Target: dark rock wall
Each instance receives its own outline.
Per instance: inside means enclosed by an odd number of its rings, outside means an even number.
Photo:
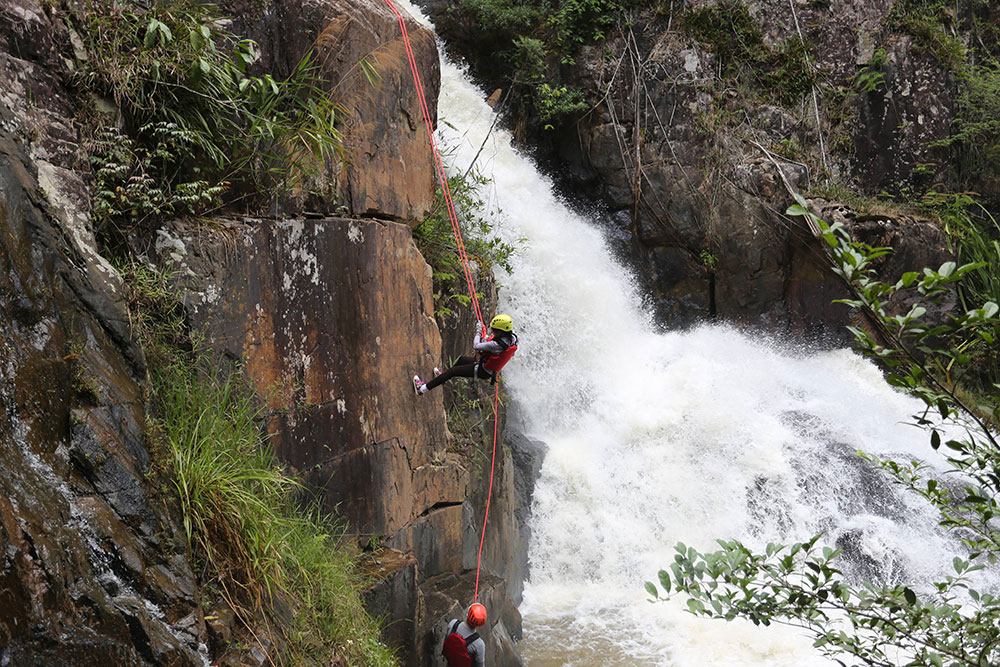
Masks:
[[[559,68],[562,83],[582,90],[593,108],[553,130],[532,131],[515,119],[526,143],[540,143],[552,169],[570,189],[598,199],[608,212],[605,223],[615,244],[630,256],[663,321],[675,326],[714,317],[775,331],[844,342],[848,310],[828,302],[844,295],[821,249],[784,211],[794,201],[784,182],[803,195],[831,181],[861,193],[897,192],[916,181],[928,185],[945,179],[950,149],[932,144],[950,134],[956,78],[927,44],[912,36],[895,33],[890,13],[897,2],[742,0],[750,20],[764,39],[760,49],[778,50],[801,37],[820,83],[815,100],[808,90],[794,100],[786,98],[791,80],[767,81],[766,72],[746,73],[756,65],[741,62],[742,79],[727,73],[712,45],[696,41],[683,27],[685,13],[721,6],[714,0],[640,6],[601,42],[581,47],[573,65]],[[446,4],[429,0],[423,4],[447,27],[444,38],[476,64],[488,59],[475,28],[454,19]],[[873,91],[860,91],[855,78],[865,70],[882,78]],[[946,254],[939,243],[929,263],[941,262]],[[871,64],[879,48],[884,49],[884,64]],[[716,39],[745,39],[722,31]],[[893,219],[905,226],[913,218],[896,215]],[[487,65],[482,65],[483,76],[496,75]]]
[[[35,134],[33,121],[55,112],[51,108],[9,109],[6,96],[0,102],[0,341],[0,549],[0,663],[16,665],[147,664],[202,665],[197,647],[205,640],[204,623],[183,540],[152,483],[143,429],[145,422],[144,364],[140,350],[127,339],[126,319],[115,284],[92,247],[84,247],[87,228],[75,226],[87,216],[60,199],[72,182],[82,182],[74,172],[30,155],[45,152],[51,137]],[[33,73],[36,65],[7,54],[3,72]],[[43,169],[64,176],[42,190]]]

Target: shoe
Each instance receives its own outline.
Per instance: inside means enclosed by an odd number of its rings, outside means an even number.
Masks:
[[[440,376],[442,373],[438,367],[434,367],[433,372],[435,377]]]
[[[420,376],[415,375],[412,380],[415,394],[419,396],[427,391],[426,384],[418,377]]]

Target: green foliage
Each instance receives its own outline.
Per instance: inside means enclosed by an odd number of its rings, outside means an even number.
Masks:
[[[888,60],[886,50],[881,48],[876,50],[872,57],[864,66],[855,79],[855,86],[858,91],[862,93],[870,93],[885,87],[885,76],[882,69]]]
[[[604,39],[609,29],[617,22],[624,11],[639,4],[634,0],[563,0],[559,2],[534,2],[527,0],[460,0],[448,9],[452,17],[473,25],[486,36],[509,43],[521,37],[530,37],[542,39],[555,45],[562,62],[572,62],[572,56],[580,45]]]
[[[176,361],[179,355],[191,348],[187,329],[184,308],[173,281],[175,277],[171,272],[159,271],[130,257],[114,261],[114,266],[123,278],[127,295],[129,324],[132,334],[141,345],[151,366],[155,367]]]
[[[745,4],[740,0],[724,0],[716,5],[707,5],[687,11],[682,17],[681,26],[686,33],[698,41],[710,45],[718,60],[724,75],[738,76],[742,63],[755,62],[765,48],[761,30],[750,14]]]
[[[547,55],[547,51],[544,42],[538,39],[522,36],[513,41],[514,50],[513,61],[515,69],[522,80],[528,82],[537,82],[544,79],[547,67],[545,60]]]
[[[1000,598],[972,589],[969,575],[1000,557],[1000,532],[994,518],[1000,515],[1000,446],[987,421],[1000,417],[1000,384],[995,384],[980,405],[969,404],[957,387],[977,363],[966,351],[971,340],[995,345],[1000,332],[1000,306],[991,299],[943,316],[932,314],[952,291],[983,265],[947,262],[939,268],[906,273],[893,285],[876,279],[872,266],[890,250],[853,242],[839,224],[829,225],[809,213],[803,199],[787,212],[804,217],[828,244],[836,272],[843,277],[854,295],[844,303],[865,313],[876,333],[852,328],[860,350],[885,366],[887,382],[923,400],[926,410],[913,419],[929,431],[931,448],[945,447],[947,461],[966,481],[944,487],[919,461],[901,462],[863,455],[907,489],[931,503],[940,512],[940,524],[966,545],[970,552],[954,557],[954,575],[943,576],[927,593],[905,585],[887,586],[872,582],[852,587],[834,565],[840,551],[816,545],[820,537],[789,547],[770,544],[761,555],[734,541],[720,541],[721,551],[706,554],[678,543],[674,564],[659,573],[659,587],[688,595],[688,608],[697,615],[731,620],[739,616],[764,626],[776,622],[803,627],[815,637],[814,647],[833,658],[849,655],[868,665],[1000,665]],[[887,305],[893,296],[909,296],[906,313],[891,312]],[[660,589],[647,582],[646,591],[658,598]],[[959,426],[946,432],[965,436],[943,436],[946,423]]]
[[[718,60],[723,77],[749,81],[759,88],[774,94],[785,104],[794,104],[812,88],[818,77],[808,58],[808,46],[798,37],[789,38],[779,49],[770,48],[764,41],[762,32],[742,0],[725,0],[720,3],[689,10],[682,17],[681,26],[688,35],[711,47]]]
[[[965,46],[960,39],[947,31],[945,27],[953,24],[955,20],[955,4],[950,0],[897,0],[893,4],[887,19],[887,26],[891,29],[912,34],[916,39],[918,44],[931,51],[937,60],[950,69],[957,71],[962,65],[965,58]],[[982,0],[973,0],[974,4]]]
[[[280,543],[283,530],[274,509],[284,507],[297,484],[277,468],[270,448],[263,442],[256,422],[257,412],[250,400],[238,390],[238,376],[216,377],[193,371],[185,363],[174,363],[155,369],[153,380],[162,422],[161,426],[170,447],[175,488],[180,501],[186,535],[195,551],[219,578],[219,582],[231,600],[249,602],[252,606],[247,612],[260,610],[264,598],[289,585],[281,560]]]
[[[150,5],[120,4],[112,0],[94,0],[81,15],[82,30],[91,54],[80,73],[82,86],[113,98],[123,112],[129,127],[140,128],[133,149],[152,153],[164,149],[175,152],[169,164],[161,157],[151,160],[143,177],[156,189],[177,191],[185,183],[212,182],[198,188],[221,187],[221,181],[239,181],[244,190],[266,197],[266,188],[278,180],[298,183],[312,171],[314,163],[344,156],[337,123],[343,112],[316,83],[317,69],[309,53],[286,79],[280,80],[267,73],[252,77],[249,72],[258,59],[258,46],[250,40],[241,40],[221,27],[227,23],[214,5],[191,0],[168,0]],[[164,147],[162,131],[170,126],[177,144]],[[97,133],[97,144],[107,138]]]
[[[959,181],[988,194],[994,198],[1000,197],[1000,62],[992,60],[981,65],[967,67],[959,77],[960,82],[957,113],[953,124],[951,137],[944,143],[954,145],[959,153]]]
[[[334,650],[352,665],[395,665],[391,652],[378,641],[378,629],[365,612],[359,597],[361,581],[350,553],[336,536],[343,533],[331,519],[316,512],[304,512],[295,506],[293,494],[301,485],[283,473],[261,433],[258,421],[259,412],[239,386],[240,374],[222,376],[203,373],[182,362],[174,362],[154,370],[153,382],[161,416],[160,430],[169,444],[174,487],[181,506],[185,532],[196,556],[202,558],[210,585],[218,587],[244,623],[251,628],[262,623],[268,602],[278,595],[290,597],[297,614],[290,628],[278,627],[289,640],[286,656],[278,656],[279,663],[296,664],[315,650]]]
[[[815,637],[814,648],[837,660],[847,654],[856,657],[861,664],[894,667],[898,665],[994,665],[1000,657],[1000,648],[995,640],[1000,609],[1000,598],[970,591],[971,605],[964,600],[969,584],[968,575],[983,567],[956,558],[954,576],[946,576],[932,595],[919,595],[906,585],[850,587],[834,564],[840,550],[816,546],[816,539],[788,546],[768,545],[764,554],[755,553],[737,541],[719,541],[722,550],[704,554],[679,542],[670,570],[660,570],[658,583],[666,591],[688,595],[688,610],[698,616],[730,620],[739,616],[764,627],[776,621],[804,628]],[[659,589],[649,581],[645,589],[659,600]]]
[[[434,283],[435,314],[440,317],[450,315],[454,304],[468,306],[470,302],[461,259],[442,190],[438,188],[433,209],[413,232],[414,238],[425,259],[432,267]],[[495,264],[510,272],[509,259],[516,249],[495,236],[490,235],[491,230],[488,222],[483,216],[487,207],[479,191],[490,182],[474,169],[464,175],[449,177],[449,188],[462,234],[466,256],[482,271],[490,271]]]
[[[638,0],[563,0],[559,2],[519,0],[460,0],[449,7],[449,21],[461,24],[461,32],[472,36],[469,41],[470,56],[479,73],[489,78],[506,79],[523,86],[520,101],[524,113],[536,112],[543,127],[551,130],[586,107],[581,93],[561,84],[560,66],[574,63],[574,57],[581,46],[603,40],[614,26],[623,19],[628,10],[639,5]]]
[[[544,124],[545,129],[553,129],[555,121],[562,117],[576,115],[584,112],[590,107],[585,101],[581,91],[568,89],[564,86],[553,87],[546,83],[542,83],[536,89],[536,104],[540,119]]]
[[[144,126],[138,131],[139,143],[150,148],[140,148],[134,140],[113,127],[106,127],[98,131],[89,148],[94,172],[92,214],[98,234],[106,231],[109,226],[119,229],[126,229],[139,224],[149,217],[187,213],[195,214],[218,204],[227,184],[210,185],[206,180],[181,182],[165,179],[163,175],[175,170],[183,155],[193,149],[196,138],[192,132],[183,129],[172,123],[161,122]]]
[[[480,31],[493,37],[511,41],[517,37],[532,33],[537,26],[544,22],[547,5],[519,0],[459,0],[447,10],[454,16],[459,16],[478,27]]]
[[[700,251],[698,258],[701,265],[705,267],[709,272],[713,272],[717,270],[718,262],[718,257],[706,249]]]
[[[776,51],[772,50],[762,62],[763,68],[761,79],[766,90],[773,91],[781,102],[787,105],[795,104],[809,92],[818,79],[816,71],[810,64],[808,58],[809,48],[799,37],[791,37]]]
[[[603,40],[608,32],[616,23],[623,11],[637,3],[620,0],[561,0],[547,16],[547,24],[551,28],[554,41],[558,48],[562,63],[570,64],[574,62],[573,55],[578,47],[584,44]]]
[[[957,288],[961,306],[970,311],[975,305],[1000,298],[1000,224],[978,200],[968,193],[945,193],[930,191],[921,200],[922,209],[936,217],[947,234],[950,246],[960,265],[973,264],[978,267],[966,275]],[[974,360],[969,373],[963,380],[963,388],[975,393],[990,392],[993,383],[1000,375],[1000,346],[981,339],[973,339],[963,346],[962,351]]]

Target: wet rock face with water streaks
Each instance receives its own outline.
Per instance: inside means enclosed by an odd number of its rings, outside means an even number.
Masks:
[[[94,284],[87,273],[95,268],[66,236],[66,229],[40,193],[35,166],[24,151],[14,115],[0,105],[0,383],[0,663],[21,665],[144,664],[200,665],[198,646],[205,634],[185,545],[162,504],[152,502],[147,475],[150,463],[144,440],[144,371],[140,360],[117,341],[125,314],[110,302],[84,299]]]
[[[13,0],[0,7],[0,547],[0,664],[62,666],[105,663],[119,665],[202,664],[197,648],[206,636],[185,545],[162,502],[151,499],[150,458],[145,445],[145,363],[141,350],[130,337],[119,276],[98,252],[90,224],[86,163],[73,122],[73,101],[64,86],[83,50],[78,36],[69,29],[53,3]]]

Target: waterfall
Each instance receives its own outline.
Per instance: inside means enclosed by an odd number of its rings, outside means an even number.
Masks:
[[[857,449],[885,456],[926,459],[936,470],[948,467],[929,447],[927,434],[906,423],[923,406],[889,388],[874,365],[849,350],[820,351],[792,347],[757,333],[714,324],[682,332],[658,331],[627,269],[615,261],[599,229],[565,203],[531,161],[512,148],[510,134],[494,126],[492,111],[460,67],[443,61],[439,129],[452,173],[465,172],[471,162],[492,181],[485,196],[494,226],[505,241],[519,245],[510,273],[498,272],[501,310],[512,315],[520,341],[518,354],[505,371],[507,390],[522,409],[525,433],[549,445],[532,504],[531,572],[522,607],[525,636],[520,648],[530,665],[802,666],[832,664],[811,648],[811,639],[797,629],[698,619],[685,612],[684,598],[650,605],[642,584],[671,563],[676,541],[712,551],[716,538],[737,539],[759,549],[769,542],[792,543],[825,532],[822,542],[845,549],[842,565],[850,576],[927,585],[951,569],[951,558],[964,550],[936,527],[936,515],[925,503],[899,489],[853,454]]]

